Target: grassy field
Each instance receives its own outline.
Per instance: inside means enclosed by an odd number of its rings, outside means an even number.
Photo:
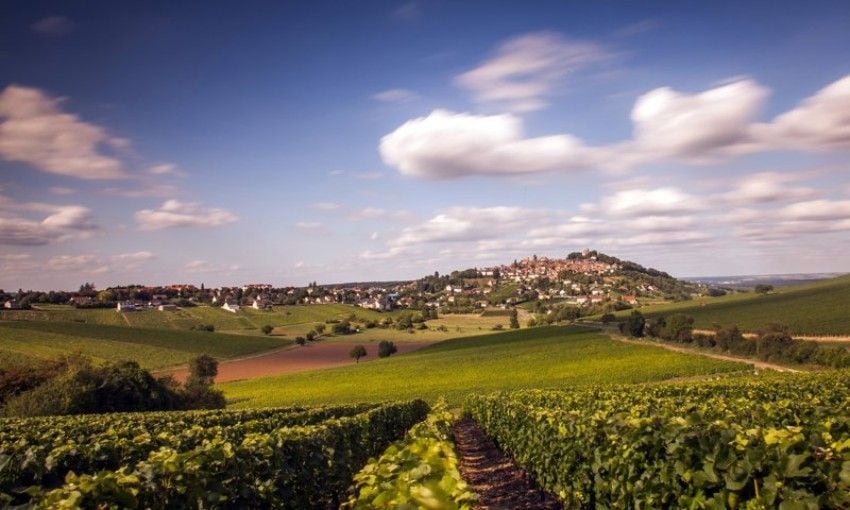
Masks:
[[[0,323],[0,364],[24,363],[36,359],[47,359],[78,352],[97,361],[137,360],[143,367],[153,369],[181,364],[204,352],[218,358],[231,358],[288,345],[292,341],[276,337],[260,337],[189,331],[135,328],[70,322],[10,321]]]
[[[745,369],[745,365],[676,353],[652,347],[631,345],[614,341],[607,336],[580,328],[549,327],[520,330],[445,341],[407,355],[339,368],[264,378],[226,384],[220,386],[237,407],[273,406],[297,403],[316,404],[415,398],[433,399],[445,395],[451,403],[459,403],[469,392],[525,388],[558,388],[575,385],[607,383],[633,383]]]
[[[155,310],[148,310],[120,313],[113,309],[77,309],[71,306],[53,305],[45,305],[33,310],[0,310],[0,320],[49,321],[136,327],[141,328],[186,330],[200,324],[212,324],[217,331],[262,335],[260,330],[264,325],[281,326],[322,322],[329,320],[345,318],[353,314],[360,318],[379,320],[388,316],[396,315],[400,312],[383,313],[350,305],[334,304],[325,305],[283,306],[275,307],[273,311],[260,311],[245,307],[235,314],[216,307],[205,306],[189,307],[175,311],[163,312]]]
[[[697,328],[709,328],[716,324],[727,325],[736,324],[744,331],[754,331],[770,323],[783,324],[791,328],[792,332],[802,335],[850,335],[850,275],[805,285],[784,287],[768,295],[760,295],[753,293],[734,294],[716,298],[708,298],[685,302],[646,306],[639,310],[647,316],[663,315],[678,312],[693,316]],[[625,311],[617,314],[624,317],[631,312]]]
[[[509,323],[508,318],[492,316],[484,317],[474,314],[444,314],[437,319],[426,321],[427,329],[400,330],[393,328],[379,328],[363,329],[358,333],[336,336],[327,333],[321,338],[326,341],[337,341],[371,343],[387,340],[395,342],[416,341],[440,341],[454,338],[485,334],[498,325],[508,328]],[[293,338],[304,335],[318,323],[308,322],[275,327],[274,334]]]

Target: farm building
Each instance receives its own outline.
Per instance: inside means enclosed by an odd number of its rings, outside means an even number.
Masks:
[[[160,311],[175,311],[177,310],[177,306],[173,304],[165,303],[161,304],[156,308]]]

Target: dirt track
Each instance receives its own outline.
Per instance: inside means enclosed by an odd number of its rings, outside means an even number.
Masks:
[[[477,422],[471,419],[462,419],[454,424],[454,434],[459,460],[459,468],[463,477],[480,499],[474,508],[496,510],[554,510],[563,508],[562,504],[552,495],[539,488],[534,480],[518,467],[512,459],[498,449],[492,439],[488,437]]]
[[[362,345],[366,348],[368,355],[360,360],[361,364],[377,358],[377,343],[341,342],[320,341],[303,346],[292,346],[256,355],[220,362],[218,369],[217,383],[326,368],[350,365],[356,362],[349,357],[349,352],[354,345]],[[435,342],[396,342],[398,352],[395,356],[416,350]],[[165,372],[173,374],[180,382],[186,379],[187,371],[186,367]]]

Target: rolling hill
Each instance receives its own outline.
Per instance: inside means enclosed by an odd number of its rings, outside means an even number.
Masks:
[[[599,383],[632,383],[741,370],[745,365],[668,351],[649,346],[639,346],[618,342],[605,335],[577,327],[541,327],[444,341],[406,355],[338,368],[256,379],[220,385],[228,398],[238,407],[276,406],[297,403],[327,403],[380,401],[415,397],[431,400],[443,395],[452,403],[459,403],[469,392],[527,388],[550,388]]]
[[[787,325],[794,334],[820,336],[850,335],[850,275],[803,285],[784,287],[766,295],[751,293],[733,294],[716,298],[702,298],[684,302],[659,304],[640,308],[641,312],[650,317],[678,312],[693,316],[697,328],[711,328],[714,324],[728,325],[735,324],[745,331],[754,331],[771,323]],[[630,311],[621,311],[617,314],[625,317]]]

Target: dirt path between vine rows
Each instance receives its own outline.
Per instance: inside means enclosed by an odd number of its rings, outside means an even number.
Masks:
[[[559,510],[564,507],[554,496],[540,489],[532,478],[517,466],[510,457],[501,452],[476,421],[466,418],[455,422],[453,429],[461,474],[471,488],[479,497],[475,508],[485,510]]]

